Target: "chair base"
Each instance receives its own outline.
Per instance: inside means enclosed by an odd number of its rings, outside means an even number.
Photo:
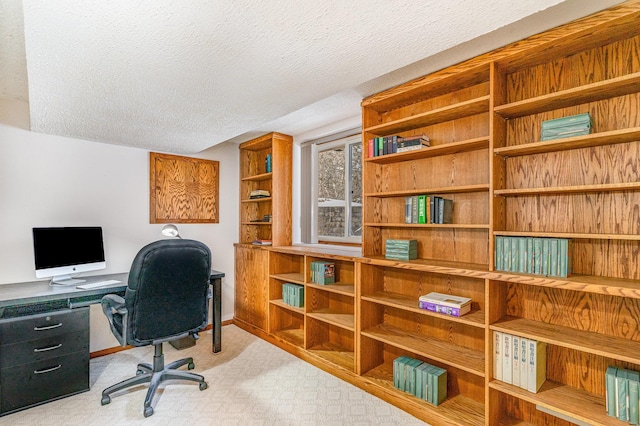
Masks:
[[[144,416],[149,418],[153,413],[153,407],[150,405],[161,382],[168,380],[185,380],[198,382],[200,391],[209,388],[203,376],[198,374],[185,371],[176,370],[186,364],[189,371],[195,367],[191,357],[178,360],[164,366],[164,356],[162,350],[162,343],[155,345],[154,361],[153,365],[146,363],[138,364],[135,376],[113,385],[103,390],[102,395],[101,404],[104,405],[111,403],[111,394],[130,387],[145,383],[149,383],[149,387],[144,402]]]

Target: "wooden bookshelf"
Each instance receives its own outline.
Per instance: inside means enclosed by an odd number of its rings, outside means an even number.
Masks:
[[[363,253],[336,247],[296,246],[268,248],[268,266],[263,266],[269,327],[265,338],[434,425],[571,425],[567,418],[593,425],[627,424],[607,415],[605,407],[605,371],[608,366],[640,370],[640,219],[640,0],[633,0],[371,96],[362,101],[363,142],[375,137],[428,135],[432,146],[409,152],[370,157],[363,149]],[[571,275],[565,278],[495,270],[495,236],[572,238]],[[547,343],[546,382],[536,394],[494,379],[493,332],[503,332]],[[448,370],[447,399],[437,407],[393,387],[393,359],[407,355]],[[405,197],[424,194],[437,195],[454,200],[453,224],[405,224]],[[592,116],[592,134],[540,142],[542,121],[587,112]],[[434,291],[472,298],[472,311],[459,318],[418,309],[418,296]],[[343,275],[333,286],[311,283],[309,263],[332,258]],[[417,239],[418,258],[407,262],[384,258],[386,239]],[[304,284],[306,301],[303,311],[281,306],[277,289],[286,281]],[[237,324],[253,332],[245,321]]]

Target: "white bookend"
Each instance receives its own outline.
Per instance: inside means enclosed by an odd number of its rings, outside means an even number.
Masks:
[[[512,335],[505,333],[503,333],[502,357],[503,361],[502,372],[503,376],[503,380],[505,383],[512,384],[512,360],[513,362],[512,353]]]
[[[527,355],[529,368],[528,369],[528,390],[531,392],[536,393],[540,388],[546,379],[546,343],[529,339],[528,342],[529,350]]]
[[[527,355],[528,351],[528,339],[521,337],[520,340],[520,368],[519,372],[520,376],[520,387],[524,389],[528,389],[528,371],[527,373],[528,361],[527,363],[528,357]]]
[[[494,379],[503,381],[502,366],[501,350],[502,344],[502,332],[493,331],[494,355]]]
[[[513,335],[512,338],[512,355],[513,359],[512,364],[512,384],[516,386],[520,386],[520,360],[519,356],[520,350],[520,337]]]

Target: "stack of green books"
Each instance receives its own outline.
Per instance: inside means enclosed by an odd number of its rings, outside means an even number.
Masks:
[[[589,113],[581,114],[543,121],[542,124],[541,140],[543,141],[585,135],[591,133],[591,118]]]
[[[315,283],[323,285],[327,284],[331,284],[335,283],[335,265],[333,262],[317,261],[313,261],[311,264],[311,281]]]
[[[635,425],[640,424],[639,394],[640,382],[640,374],[636,371],[609,366],[606,371],[605,376],[606,410],[608,415],[616,418],[619,420]]]
[[[417,250],[418,252],[417,240],[409,240],[387,239],[385,246],[385,258],[399,260],[411,260],[417,258]]]
[[[394,387],[405,392],[409,393],[434,405],[438,405],[446,399],[447,393],[447,371],[443,369],[407,356],[402,356],[395,359],[393,363],[393,367]]]
[[[282,287],[282,298],[284,303],[291,306],[298,307],[304,307],[304,286],[302,285],[290,283],[284,283]]]

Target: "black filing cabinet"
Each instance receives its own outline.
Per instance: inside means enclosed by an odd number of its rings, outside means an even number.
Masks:
[[[22,316],[0,320],[0,415],[6,414],[66,396],[89,390],[89,307],[84,307]]]

